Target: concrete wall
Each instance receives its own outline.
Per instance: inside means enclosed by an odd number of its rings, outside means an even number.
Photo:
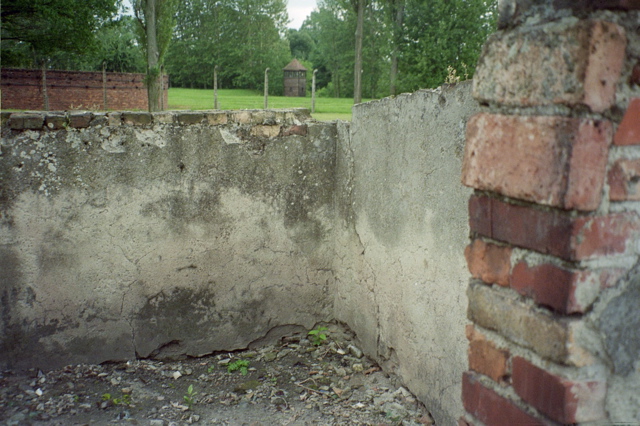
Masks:
[[[468,276],[462,253],[469,232],[464,204],[470,192],[459,184],[465,122],[477,109],[471,101],[469,83],[433,91],[423,91],[355,106],[353,123],[316,123],[302,111],[69,114],[5,114],[0,165],[2,182],[1,275],[2,312],[0,359],[3,366],[54,366],[85,361],[90,362],[152,356],[197,355],[246,347],[250,342],[295,326],[310,329],[316,322],[333,318],[346,323],[356,332],[365,352],[402,376],[408,387],[424,401],[438,421],[448,423],[463,412],[459,400],[461,375],[465,368],[465,289]]]
[[[467,300],[465,293],[469,276],[462,253],[468,238],[466,204],[470,191],[460,184],[460,175],[466,120],[478,110],[470,95],[470,84],[464,83],[457,86],[407,94],[354,106],[350,137],[344,128],[337,155],[336,254],[334,264],[336,281],[335,294],[336,317],[345,322],[356,332],[366,353],[400,374],[406,384],[426,405],[439,424],[452,424],[462,414],[460,377],[467,367],[465,329]]]
[[[74,363],[184,354],[197,356],[220,350],[244,349],[251,341],[298,326],[308,329],[331,316],[331,266],[333,247],[331,239],[335,152],[335,125],[312,122],[304,110],[292,111],[242,111],[231,113],[131,113],[54,115],[24,114],[3,115],[0,170],[0,361],[2,367],[54,367]]]

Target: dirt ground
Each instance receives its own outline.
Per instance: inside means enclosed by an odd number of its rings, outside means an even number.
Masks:
[[[350,332],[337,324],[329,324],[327,330],[316,329],[317,336],[302,333],[287,335],[271,345],[250,350],[214,354],[206,357],[169,360],[139,360],[98,365],[75,365],[52,371],[29,370],[25,372],[6,371],[0,372],[0,423],[10,425],[149,425],[153,426],[198,424],[209,425],[433,425],[428,412],[394,375],[387,374],[363,355],[354,343]]]

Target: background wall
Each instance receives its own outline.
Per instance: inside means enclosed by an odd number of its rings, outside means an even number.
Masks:
[[[46,75],[48,103],[50,111],[77,110],[104,110],[104,87],[107,91],[107,110],[148,110],[148,104],[147,93],[144,82],[145,74],[106,72],[106,85],[101,72],[90,72],[47,70]],[[6,109],[39,110],[45,110],[45,103],[42,70],[24,69],[11,69],[3,68],[1,71],[2,107]],[[168,101],[168,95],[169,77],[165,76],[164,106]]]
[[[309,122],[308,112],[304,111],[209,113],[13,114],[4,122],[0,161],[0,366],[49,368],[74,363],[181,354],[202,355],[214,351],[244,348],[254,340],[298,327],[312,328],[316,322],[331,318],[331,265],[333,246],[330,236],[335,149],[335,125]]]
[[[413,93],[354,106],[350,140],[345,136],[339,145],[337,161],[336,210],[335,303],[336,317],[345,322],[358,334],[365,352],[390,369],[394,369],[426,405],[439,424],[452,424],[462,412],[460,378],[466,367],[465,315],[467,304],[465,292],[469,275],[462,255],[468,236],[466,204],[470,191],[460,184],[460,175],[466,120],[478,109],[471,97],[469,83],[464,83],[457,86]]]

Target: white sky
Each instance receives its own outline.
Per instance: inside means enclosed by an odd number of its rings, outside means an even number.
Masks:
[[[288,28],[300,29],[303,22],[310,14],[316,7],[316,0],[287,0],[287,8],[290,21]]]

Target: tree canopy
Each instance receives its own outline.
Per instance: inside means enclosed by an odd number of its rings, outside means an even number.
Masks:
[[[170,76],[172,86],[202,88],[212,87],[213,68],[217,66],[219,87],[262,89],[265,68],[270,68],[270,93],[282,94],[282,68],[293,58],[300,60],[310,71],[317,69],[318,94],[322,96],[352,97],[355,93],[355,68],[361,66],[360,85],[363,98],[376,98],[397,93],[436,87],[444,82],[453,69],[461,78],[472,77],[483,41],[495,28],[497,0],[319,0],[316,8],[299,29],[286,29],[288,19],[285,0],[154,0],[158,4],[172,4],[176,6],[163,19],[176,24],[166,26],[158,35],[160,42],[159,58],[164,57],[165,70]],[[122,0],[3,0],[2,5],[2,66],[36,66],[33,57],[46,55],[50,67],[65,67],[69,69],[100,69],[104,61],[110,71],[144,71],[146,41],[144,32],[134,37],[133,18],[115,14]],[[360,38],[361,48],[356,49],[356,32]],[[358,29],[358,11],[361,15],[362,28]],[[134,0],[133,4],[144,4],[148,0]]]
[[[38,59],[63,52],[81,55],[91,51],[97,47],[97,40],[95,36],[99,28],[116,16],[121,0],[3,0],[0,7],[2,48],[2,66],[35,66]]]

